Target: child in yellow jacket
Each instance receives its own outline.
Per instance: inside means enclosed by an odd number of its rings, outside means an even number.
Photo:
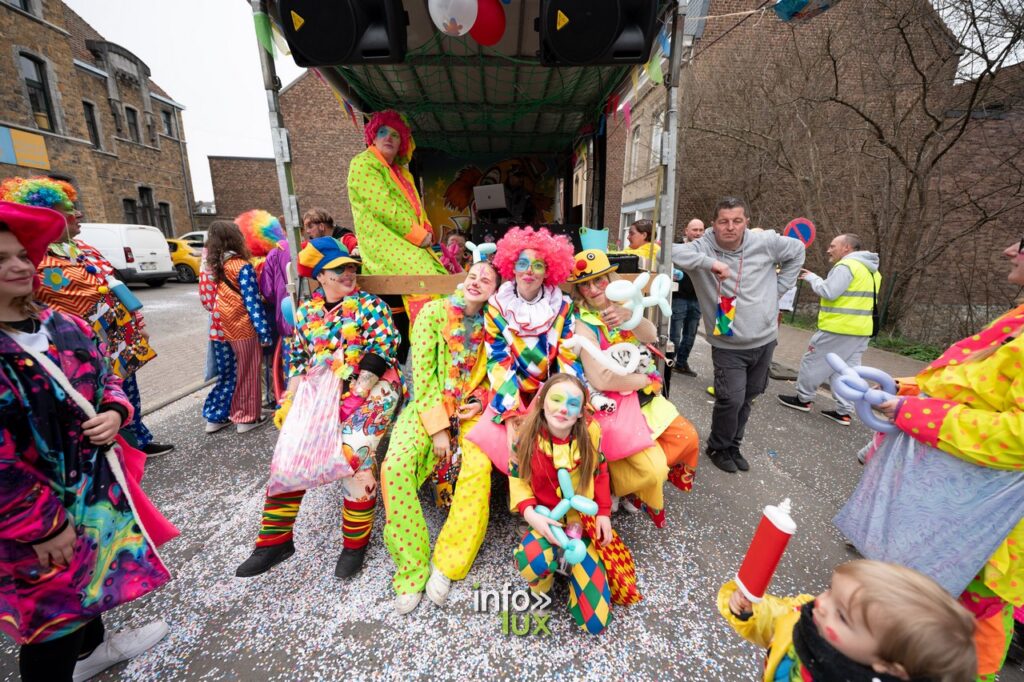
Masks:
[[[742,637],[768,650],[763,682],[795,682],[929,680],[933,682],[970,682],[977,675],[977,662],[972,638],[974,627],[973,617],[931,579],[909,568],[861,559],[838,566],[833,573],[830,588],[816,597],[806,594],[784,598],[766,595],[761,603],[751,603],[732,580],[721,587],[717,601],[719,612]]]

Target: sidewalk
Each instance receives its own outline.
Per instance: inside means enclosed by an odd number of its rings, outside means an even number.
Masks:
[[[794,373],[799,369],[801,358],[807,349],[809,341],[814,332],[782,324],[779,329],[778,345],[774,352],[774,361],[792,369]],[[913,376],[925,368],[926,363],[894,353],[870,347],[863,356],[862,364],[883,370],[895,378]]]

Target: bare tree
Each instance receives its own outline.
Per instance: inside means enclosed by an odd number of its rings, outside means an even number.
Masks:
[[[814,217],[825,235],[857,230],[879,251],[885,276],[881,298],[883,321],[891,328],[899,327],[915,301],[914,288],[929,268],[1024,206],[1024,144],[1003,144],[984,173],[958,173],[966,139],[975,143],[1000,73],[1024,56],[1024,8],[1018,0],[942,0],[933,5],[925,0],[867,0],[843,4],[802,25],[759,24],[725,37],[703,55],[699,44],[683,88],[684,160],[699,145],[710,145],[736,160],[738,189],[748,192],[763,221],[775,225],[798,212]],[[743,44],[743,55],[729,54],[733,77],[723,80],[715,67],[736,44]],[[956,221],[957,229],[950,234],[949,221]]]

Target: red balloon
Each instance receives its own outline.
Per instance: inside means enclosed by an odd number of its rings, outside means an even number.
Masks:
[[[469,32],[470,36],[480,44],[486,46],[491,46],[499,42],[506,29],[506,18],[500,0],[479,0],[477,19]]]

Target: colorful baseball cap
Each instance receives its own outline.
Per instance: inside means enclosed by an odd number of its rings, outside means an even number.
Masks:
[[[360,260],[352,256],[345,245],[331,237],[319,237],[306,243],[298,254],[298,265],[297,269],[300,276],[316,278],[324,269],[330,269],[349,264],[360,265]]]
[[[573,259],[573,272],[568,281],[575,284],[587,281],[608,274],[617,270],[617,265],[611,265],[607,255],[599,249],[588,249],[576,254]]]
[[[30,260],[37,266],[43,258],[49,245],[60,238],[67,224],[65,215],[51,208],[4,201],[0,201],[0,223],[5,224],[25,249]]]

